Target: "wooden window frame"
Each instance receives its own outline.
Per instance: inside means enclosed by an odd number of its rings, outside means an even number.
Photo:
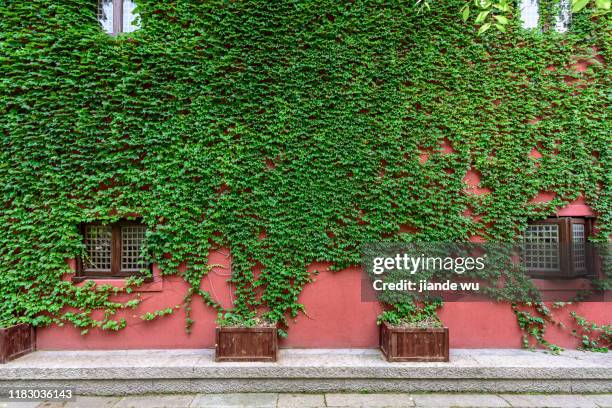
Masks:
[[[112,15],[113,19],[112,33],[108,34],[114,36],[124,32],[123,29],[124,15],[123,10],[124,0],[112,0],[113,7],[113,11]],[[100,1],[98,1],[98,8],[100,5]]]
[[[529,225],[547,225],[554,224],[558,226],[559,236],[559,271],[527,269],[527,274],[531,277],[541,279],[573,279],[581,277],[593,276],[597,274],[598,263],[592,246],[588,245],[588,238],[593,235],[594,222],[594,218],[590,217],[556,217],[529,223]],[[573,239],[573,224],[580,224],[584,225],[585,241],[585,262],[586,266],[584,270],[578,271],[575,268],[575,253]]]
[[[117,35],[123,31],[123,0],[113,0],[113,31],[112,35]]]
[[[83,244],[85,244],[86,234],[86,229],[91,226],[95,226],[106,225],[111,226],[112,231],[111,240],[111,271],[89,271],[85,269],[85,262],[80,256],[76,260],[76,275],[71,279],[75,282],[81,282],[85,280],[96,279],[123,279],[136,276],[142,276],[143,273],[135,271],[121,271],[122,248],[121,235],[121,227],[135,225],[144,226],[140,218],[133,220],[121,220],[117,222],[108,224],[104,224],[100,222],[83,223],[79,225],[79,230],[81,234]],[[144,268],[152,273],[152,262]],[[146,275],[145,282],[149,282],[153,279]]]

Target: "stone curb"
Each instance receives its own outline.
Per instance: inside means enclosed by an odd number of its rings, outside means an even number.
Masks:
[[[387,363],[378,350],[282,350],[278,363],[214,363],[212,350],[136,350],[132,351],[117,351],[37,352],[0,367],[0,386],[77,387],[80,394],[138,394],[154,392],[186,393],[245,392],[337,392],[360,391],[383,392],[488,392],[603,393],[612,392],[612,356],[570,351],[558,356],[522,350],[451,350],[451,363]]]

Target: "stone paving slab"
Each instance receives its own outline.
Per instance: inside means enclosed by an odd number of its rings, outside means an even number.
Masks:
[[[37,402],[24,402],[12,403],[0,402],[0,408],[37,408],[41,405]]]
[[[75,401],[63,402],[52,402],[44,403],[40,404],[38,408],[111,408],[116,406],[120,401],[122,397],[118,397],[110,396],[112,397],[92,396],[76,396]]]
[[[415,403],[413,397],[408,394],[388,393],[390,394],[326,394],[325,399],[328,407],[353,407],[376,408],[398,408],[415,407]]]
[[[147,396],[128,396],[121,399],[113,408],[177,408],[190,407],[195,397],[194,395],[185,395],[178,394],[174,395],[159,395],[154,398]]]
[[[190,406],[190,407],[205,408],[275,408],[277,405],[278,395],[269,393],[238,393],[234,394],[201,394],[195,397]]]
[[[518,407],[540,407],[544,406],[552,408],[597,408],[597,404],[581,395],[504,395],[503,397],[511,406]]]
[[[325,394],[279,394],[277,405],[278,408],[308,408],[325,407]]]
[[[487,394],[475,395],[447,394],[432,394],[428,395],[414,395],[415,406],[420,407],[474,407],[512,407],[509,403],[498,395]]]
[[[585,398],[592,402],[599,407],[601,407],[612,408],[612,394],[597,394],[595,395],[584,395],[584,399]]]

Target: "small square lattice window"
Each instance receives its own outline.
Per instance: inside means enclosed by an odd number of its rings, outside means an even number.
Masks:
[[[86,228],[85,239],[85,244],[88,256],[86,260],[85,271],[106,272],[111,270],[112,250],[111,246],[112,242],[112,228],[109,226],[89,226]]]
[[[586,244],[585,229],[585,224],[572,224],[572,238],[573,248],[574,258],[573,256],[574,264],[574,268],[577,270],[586,270],[586,257],[585,248]]]
[[[526,230],[524,239],[525,251],[525,264],[528,269],[541,270],[549,270],[554,271],[559,270],[559,229],[557,225],[553,224],[541,224],[537,225],[530,225]]]
[[[90,224],[82,226],[83,240],[87,254],[79,263],[79,277],[124,277],[138,274],[148,266],[142,256],[142,251],[145,244],[145,226],[135,221],[122,221],[108,225]]]
[[[139,225],[121,226],[121,271],[138,271],[144,267],[143,260],[141,256],[141,250],[144,242],[145,234],[145,226]]]
[[[554,278],[560,277],[569,278],[593,273],[593,254],[587,241],[592,225],[592,220],[584,218],[561,217],[530,224],[525,231],[523,238],[523,262],[528,272],[533,275]]]

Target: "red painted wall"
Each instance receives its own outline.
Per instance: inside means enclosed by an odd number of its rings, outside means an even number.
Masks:
[[[304,348],[359,348],[378,347],[378,331],[375,321],[381,307],[376,303],[361,301],[361,274],[357,269],[338,272],[321,272],[314,282],[305,288],[300,299],[306,306],[307,315],[301,315],[291,321],[288,338],[281,341],[281,347]],[[192,317],[196,320],[191,335],[186,335],[184,327],[184,312],[181,308],[173,315],[146,323],[128,312],[128,327],[120,332],[110,332],[95,330],[84,336],[71,326],[43,328],[38,330],[37,345],[39,349],[121,349],[144,348],[206,348],[214,346],[215,312],[196,300],[193,305]],[[468,303],[446,303],[439,316],[451,332],[451,348],[517,348],[521,346],[519,329],[509,305],[490,302],[472,302]],[[147,310],[171,306],[180,303],[187,287],[179,277],[164,278],[163,291],[141,293]],[[569,310],[577,310],[583,315],[599,323],[610,322],[612,314],[612,303],[599,303],[585,303],[555,312],[557,316],[567,315]],[[569,334],[552,327],[547,338],[554,343],[567,347],[576,347],[577,343]],[[211,279],[217,295],[228,303],[229,293],[223,277],[212,274]]]
[[[281,347],[298,348],[365,348],[378,346],[378,328],[375,323],[381,309],[378,303],[361,301],[361,271],[357,267],[337,272],[326,271],[327,265],[319,263],[309,266],[309,272],[320,271],[314,282],[306,286],[300,296],[300,300],[306,307],[307,316],[302,314],[290,322],[289,337],[281,341]],[[127,329],[117,332],[94,330],[83,336],[72,326],[42,328],[38,330],[37,345],[39,349],[122,349],[149,348],[213,348],[216,313],[195,298],[191,315],[195,322],[190,335],[186,335],[184,324],[185,319],[184,310],[180,308],[172,315],[148,322],[142,321],[134,311],[128,311],[123,315],[128,321]],[[521,334],[509,305],[493,302],[445,303],[440,314],[441,319],[450,330],[450,346],[456,348],[521,348]],[[138,294],[144,300],[139,310],[149,311],[181,304],[187,286],[180,277],[157,277],[155,281]],[[230,272],[231,258],[228,250],[222,249],[211,254],[209,263],[224,266],[213,269],[203,283],[203,288],[207,290],[224,306],[230,306],[232,302],[231,290],[226,282]],[[566,323],[570,323],[568,312],[573,310],[593,321],[610,324],[612,319],[612,302],[574,304],[554,313]],[[549,341],[571,349],[579,344],[570,334],[571,329],[563,331],[551,326],[546,337]],[[594,214],[580,199],[559,211],[559,215],[585,216]]]

